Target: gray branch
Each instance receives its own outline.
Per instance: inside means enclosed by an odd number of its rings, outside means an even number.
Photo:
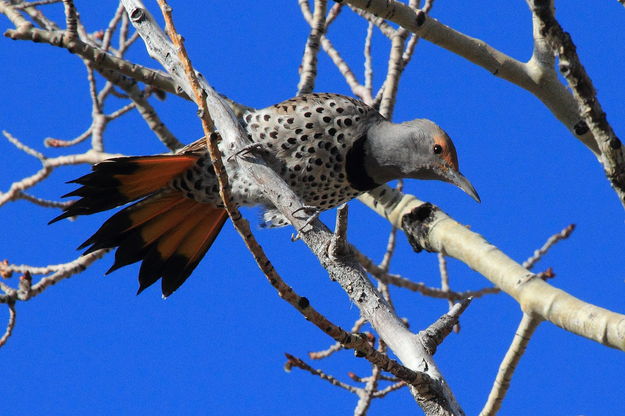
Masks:
[[[414,389],[417,400],[427,414],[447,414],[460,415],[464,414],[433,360],[419,341],[417,336],[410,332],[388,304],[370,282],[365,272],[351,253],[332,259],[327,251],[334,234],[317,219],[306,227],[306,219],[292,214],[304,206],[302,202],[278,175],[259,157],[252,155],[237,159],[243,172],[256,181],[269,199],[286,216],[296,229],[302,229],[302,240],[306,243],[329,273],[331,279],[340,283],[352,301],[405,366],[414,371],[427,374],[431,383],[425,383]],[[183,91],[189,96],[194,96],[185,78],[183,69],[172,44],[139,0],[122,0],[131,21],[145,42],[149,55],[159,61]],[[247,135],[231,110],[200,75],[200,79],[213,120],[224,141],[225,157],[248,145]]]

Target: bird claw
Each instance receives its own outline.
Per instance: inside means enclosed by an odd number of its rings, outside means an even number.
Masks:
[[[252,143],[245,146],[237,151],[233,154],[228,157],[227,160],[229,163],[233,159],[237,157],[241,157],[246,155],[255,151],[264,150],[266,149],[262,143]]]
[[[311,212],[302,226],[297,229],[297,233],[291,236],[291,241],[294,242],[300,239],[302,231],[308,226],[316,219],[319,217],[321,211],[317,207],[305,205],[293,211],[292,215],[295,216],[296,213],[303,211],[307,213]]]

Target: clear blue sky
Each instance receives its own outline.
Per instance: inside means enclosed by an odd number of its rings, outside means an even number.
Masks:
[[[30,302],[19,304],[15,333],[0,353],[3,363],[2,414],[326,414],[351,414],[357,398],[301,371],[283,372],[284,351],[305,358],[307,352],[326,348],[331,341],[274,294],[229,224],[186,285],[164,302],[156,285],[136,297],[138,267],[129,267],[103,277],[113,258],[109,255],[84,273],[63,282]],[[422,40],[401,84],[394,120],[428,117],[440,123],[455,140],[463,173],[472,180],[484,202],[478,205],[451,185],[410,181],[406,190],[438,205],[459,221],[469,225],[518,261],[523,261],[551,235],[572,222],[578,230],[537,265],[537,271],[552,266],[558,277],[551,283],[589,302],[625,313],[625,214],[596,160],[534,97],[434,45]],[[297,69],[308,30],[295,1],[265,2],[207,2],[192,7],[183,1],[172,2],[175,18],[195,65],[218,90],[247,105],[264,107],[294,95],[298,79]],[[623,381],[625,354],[580,338],[547,323],[541,325],[521,362],[501,415],[622,414],[625,410]],[[62,151],[42,148],[45,136],[69,139],[82,132],[90,122],[90,106],[84,68],[78,59],[62,49],[1,38],[2,86],[0,105],[0,127],[52,157]],[[462,331],[447,338],[435,357],[466,413],[479,413],[521,315],[518,305],[506,295],[476,299],[462,318]],[[562,24],[572,35],[614,129],[625,137],[625,48],[625,10],[616,0],[599,2],[559,1],[557,12]],[[73,249],[97,228],[107,214],[46,226],[58,212],[21,201],[5,205],[0,212],[0,257],[19,264],[47,265],[69,261],[77,255]],[[518,59],[527,60],[532,51],[530,15],[524,2],[488,2],[478,5],[465,2],[436,2],[432,16],[467,34],[478,37]],[[290,229],[256,232],[278,270],[292,286],[332,320],[348,328],[359,314],[301,242],[290,243]],[[107,151],[129,154],[155,154],[164,150],[137,115],[131,115],[112,125],[105,135]],[[351,204],[350,240],[375,259],[381,259],[389,224],[356,202]],[[362,70],[361,46],[366,27],[346,9],[329,34],[357,74]],[[393,288],[397,308],[415,330],[422,329],[447,310],[447,303]],[[164,121],[186,143],[202,136],[193,105],[170,95],[165,102],[153,101]],[[413,254],[403,235],[391,270],[432,285],[439,285],[435,254]],[[35,172],[39,163],[0,140],[0,189],[6,190],[14,180]],[[326,361],[311,363],[346,381],[347,370],[366,376],[369,364],[346,351]],[[87,166],[59,170],[32,193],[54,200],[73,188],[63,183],[88,171]],[[115,2],[77,1],[77,6],[90,31],[101,28],[114,12]],[[406,389],[373,404],[370,415],[418,411]],[[350,93],[327,57],[321,54],[317,91]],[[449,261],[453,289],[482,288],[490,283],[462,264]],[[374,44],[378,86],[384,71],[386,40],[378,35]],[[131,58],[155,67],[138,43],[132,51]],[[2,15],[0,30],[11,27]],[[322,217],[331,225],[333,212]],[[246,211],[253,222],[258,212]]]

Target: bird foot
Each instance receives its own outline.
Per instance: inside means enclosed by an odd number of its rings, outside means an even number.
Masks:
[[[247,155],[256,151],[264,151],[265,149],[264,145],[261,143],[252,143],[245,146],[237,151],[233,154],[228,157],[227,160],[229,162],[233,159],[237,157],[241,157]]]
[[[302,211],[309,214],[305,221],[303,225],[297,229],[297,233],[291,236],[291,241],[294,242],[300,239],[302,231],[308,226],[316,219],[318,218],[321,211],[317,207],[305,205],[293,211],[292,215],[295,216],[295,214]]]

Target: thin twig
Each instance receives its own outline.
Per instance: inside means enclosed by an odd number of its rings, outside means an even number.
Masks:
[[[441,278],[441,289],[445,291],[449,291],[451,290],[449,282],[449,276],[446,259],[443,253],[438,253],[437,256],[439,266],[439,270]],[[454,326],[453,330],[457,333],[460,331],[460,325],[458,320]],[[453,307],[455,302],[449,299],[448,300],[448,306],[450,311]]]
[[[9,316],[6,329],[4,333],[0,339],[0,347],[4,346],[12,334],[13,330],[15,326],[16,319],[15,302],[8,302],[8,306]]]
[[[332,376],[325,373],[322,370],[316,369],[312,367],[299,358],[287,353],[284,353],[288,360],[285,364],[285,370],[290,371],[294,367],[310,372],[312,374],[317,376],[333,385],[344,389],[350,392],[354,393],[358,393],[359,388],[350,385],[340,381]]]

